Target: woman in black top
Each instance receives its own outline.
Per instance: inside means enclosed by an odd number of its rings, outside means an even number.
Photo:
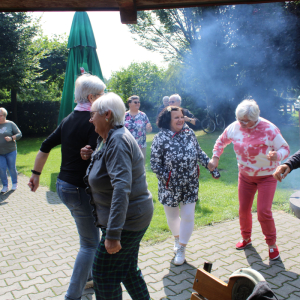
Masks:
[[[80,299],[87,282],[93,279],[91,273],[94,256],[99,240],[99,231],[94,225],[94,219],[92,215],[92,209],[89,203],[90,198],[85,191],[85,185],[82,179],[91,160],[82,160],[80,154],[80,149],[86,145],[90,145],[92,149],[95,149],[98,136],[95,132],[93,124],[89,123],[91,104],[104,93],[105,85],[97,76],[86,74],[81,76],[76,80],[75,87],[75,101],[77,104],[73,112],[64,118],[56,130],[43,142],[35,160],[34,170],[28,184],[32,191],[35,192],[39,185],[39,178],[51,150],[54,146],[61,145],[61,152],[62,156],[61,167],[56,184],[57,192],[61,200],[69,209],[75,221],[80,239],[80,249],[77,255],[70,283],[65,299],[71,300]]]

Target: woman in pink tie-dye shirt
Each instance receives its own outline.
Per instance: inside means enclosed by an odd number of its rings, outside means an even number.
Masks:
[[[254,198],[256,191],[258,191],[257,202],[257,214],[266,242],[269,247],[269,256],[271,260],[279,259],[279,251],[276,242],[276,229],[271,209],[277,183],[272,174],[282,160],[286,159],[290,153],[289,146],[282,136],[279,129],[275,125],[263,118],[259,117],[260,110],[257,104],[254,100],[245,100],[240,103],[236,109],[236,121],[229,125],[219,137],[214,145],[212,162],[214,167],[218,167],[219,159],[224,149],[228,144],[233,143],[239,170],[238,185],[239,207],[239,216],[242,239],[236,245],[237,250],[241,250],[251,245],[252,217],[251,211]]]

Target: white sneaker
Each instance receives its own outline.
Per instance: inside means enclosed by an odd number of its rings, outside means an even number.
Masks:
[[[177,250],[176,255],[174,259],[174,264],[177,265],[182,265],[185,261],[185,253],[186,247],[182,245],[179,245],[178,249]]]
[[[1,189],[1,193],[5,193],[8,192],[8,186],[3,186],[2,191]]]
[[[179,237],[175,237],[174,248],[173,247],[174,250],[175,255],[179,246]]]
[[[12,184],[12,186],[11,190],[17,190],[17,186],[18,188],[17,184]]]

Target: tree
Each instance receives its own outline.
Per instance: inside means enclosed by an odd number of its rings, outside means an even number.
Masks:
[[[43,100],[46,101],[60,101],[61,99],[65,76],[68,55],[67,40],[67,36],[55,36],[50,39],[46,36],[39,36],[34,42],[35,51],[38,53],[44,53],[40,61],[41,76],[35,80],[32,81],[30,85],[26,86],[26,88],[20,88],[20,92],[18,96],[18,100],[25,101]]]
[[[141,110],[146,112],[149,118],[151,117],[155,118],[156,114],[156,110],[159,105],[161,105],[162,97],[165,96],[164,91],[164,70],[158,67],[154,64],[149,62],[144,62],[140,63],[131,63],[127,69],[123,68],[119,71],[113,73],[107,87],[111,91],[117,93],[122,98],[124,102],[132,95],[138,95],[141,100]]]
[[[163,53],[166,60],[172,62],[176,61],[181,73],[181,83],[192,98],[204,101],[209,105],[219,107],[221,103],[228,102],[233,109],[244,98],[252,95],[264,108],[265,114],[275,113],[281,101],[275,101],[286,92],[299,84],[299,21],[290,11],[296,12],[289,4],[272,3],[270,4],[262,4],[179,9],[142,12],[138,15],[138,25],[128,25],[138,43],[148,49]]]
[[[33,20],[30,14],[17,12],[15,13],[6,13],[0,12],[0,71],[2,75],[0,78],[0,88],[10,90],[13,113],[13,120],[17,123],[17,93],[21,87],[25,86],[33,80],[40,76],[41,68],[40,70],[39,62],[44,53],[40,52],[37,52],[33,46],[33,40],[39,30],[38,23]]]

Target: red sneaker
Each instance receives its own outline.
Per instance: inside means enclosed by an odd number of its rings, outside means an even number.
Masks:
[[[251,245],[252,245],[251,239],[250,237],[248,241],[247,241],[243,239],[239,241],[236,245],[236,249],[238,250],[242,250],[246,248]]]
[[[269,256],[270,260],[275,260],[279,258],[280,256],[278,247],[276,244],[276,248],[269,248]]]

